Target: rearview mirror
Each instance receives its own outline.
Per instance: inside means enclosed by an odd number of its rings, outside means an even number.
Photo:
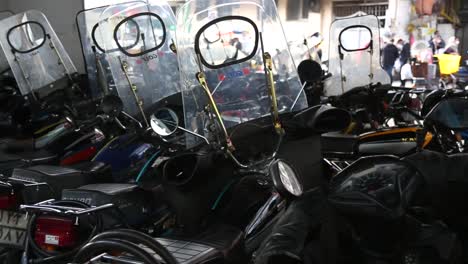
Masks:
[[[168,108],[164,108],[157,110],[152,116],[151,114],[150,122],[152,130],[157,134],[164,137],[172,134],[178,129],[179,121],[177,114],[172,110]]]

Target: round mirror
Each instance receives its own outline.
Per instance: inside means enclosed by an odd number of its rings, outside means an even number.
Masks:
[[[368,27],[362,26],[350,26],[341,31],[339,37],[339,41],[341,48],[348,52],[357,51],[368,49],[371,45],[372,37],[372,33]]]
[[[172,110],[168,108],[163,108],[158,110],[151,116],[151,118],[150,123],[152,128],[155,133],[161,136],[168,136],[172,134],[176,131],[178,127],[179,121],[177,114]]]
[[[28,53],[33,51],[41,47],[45,43],[46,37],[46,33],[44,27],[40,23],[32,21],[28,21],[11,28],[7,33],[7,40],[10,46],[14,52],[23,53]]]
[[[110,116],[118,116],[123,109],[123,103],[119,96],[113,95],[106,95],[102,101],[101,106],[102,111],[106,114]]]

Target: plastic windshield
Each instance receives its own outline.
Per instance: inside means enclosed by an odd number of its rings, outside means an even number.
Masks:
[[[451,98],[443,100],[432,109],[427,115],[426,120],[431,120],[429,121],[435,122],[444,126],[447,128],[457,130],[468,129],[468,101],[464,98]]]
[[[155,103],[164,98],[179,92],[179,75],[176,55],[171,49],[175,34],[175,17],[170,6],[163,1],[134,2],[110,6],[103,11],[100,18],[99,28],[103,45],[111,71],[117,92],[124,104],[124,111],[138,118],[142,118],[147,124],[148,111]]]
[[[0,52],[0,73],[2,73],[8,70],[10,67],[6,58],[3,52],[4,51]],[[5,10],[4,11],[0,11],[0,20],[2,20],[6,18],[14,15],[15,14],[11,11]]]
[[[270,0],[254,0],[238,1],[224,0],[222,4],[207,7],[202,0],[191,0],[181,7],[177,15],[177,44],[182,86],[186,128],[196,133],[207,136],[207,117],[204,110],[208,100],[196,77],[196,73],[200,71],[197,62],[196,48],[200,55],[207,82],[226,128],[265,116],[270,115],[272,103],[268,96],[269,89],[265,78],[264,63],[260,38],[263,38],[264,50],[273,57],[273,68],[278,108],[281,113],[299,110],[307,107],[307,102],[294,66],[277,12],[274,2]],[[192,137],[187,139],[188,148],[200,142]]]
[[[109,87],[108,82],[112,80],[112,75],[108,67],[102,45],[98,28],[101,13],[109,6],[105,6],[103,7],[99,7],[87,10],[83,10],[78,13],[76,17],[76,22],[80,38],[83,56],[90,87],[93,96],[98,96],[104,91],[108,91]]]
[[[43,95],[52,90],[62,88],[68,84],[68,78],[77,72],[75,67],[44,14],[36,10],[30,10],[7,18],[0,21],[0,43],[22,94],[25,95],[35,91]],[[63,84],[58,82],[63,80]]]
[[[332,77],[326,80],[324,92],[326,96],[338,96],[356,87],[379,83],[386,84],[390,84],[390,78],[386,72],[382,69],[380,59],[380,43],[379,22],[377,16],[368,15],[335,20],[332,24],[330,32],[329,63],[328,67]]]
[[[301,40],[293,41],[289,43],[291,54],[297,67],[303,60],[307,60],[311,59],[321,64],[321,60],[317,52],[319,48],[316,47],[321,43],[321,38],[311,35],[307,36],[304,36]]]

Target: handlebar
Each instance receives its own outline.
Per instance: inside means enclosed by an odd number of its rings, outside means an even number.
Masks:
[[[92,105],[95,106],[101,102],[102,101],[102,97],[97,97],[99,98],[95,98],[81,101],[73,104],[72,107],[76,108],[80,108],[89,107]]]

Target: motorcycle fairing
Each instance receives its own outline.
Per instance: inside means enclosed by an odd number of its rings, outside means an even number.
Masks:
[[[136,1],[128,3],[110,6],[103,11],[100,16],[100,22],[98,28],[106,55],[111,71],[116,90],[124,105],[124,110],[131,115],[143,118],[146,123],[150,114],[149,109],[162,99],[179,92],[179,78],[176,55],[172,49],[175,38],[175,16],[170,6],[162,1]]]
[[[27,95],[33,92],[39,92],[44,96],[53,91],[63,88],[63,85],[67,85],[69,80],[77,71],[74,65],[45,15],[39,11],[35,10],[30,10],[7,18],[0,21],[0,44],[17,82],[22,95]]]
[[[379,22],[377,17],[372,15],[359,16],[349,17],[335,20],[331,25],[329,43],[329,63],[328,68],[332,76],[325,81],[325,88],[324,90],[325,96],[339,96],[355,88],[377,83],[386,84],[390,84],[390,78],[386,72],[381,68],[380,53],[380,39]],[[353,51],[345,48],[343,48],[345,44],[340,42],[340,38],[345,30],[353,30],[353,28],[366,28],[370,31],[371,35],[370,43],[366,48]],[[355,38],[351,38],[349,43],[354,43],[359,36]]]
[[[227,0],[220,4],[212,5],[205,8],[200,8],[200,1],[192,0],[180,8],[177,16],[177,43],[179,63],[180,67],[185,124],[188,130],[206,137],[211,136],[208,128],[209,118],[205,111],[208,99],[206,94],[200,86],[196,74],[201,71],[205,72],[207,85],[211,92],[226,128],[230,128],[249,121],[270,115],[272,103],[268,96],[269,90],[265,79],[263,51],[268,52],[272,58],[274,78],[276,88],[278,109],[280,113],[284,113],[301,110],[308,106],[302,89],[276,9],[274,1],[266,0],[251,0],[243,1]],[[197,145],[202,141],[190,135],[186,139],[188,149]],[[201,59],[203,69],[199,69],[198,60]]]

